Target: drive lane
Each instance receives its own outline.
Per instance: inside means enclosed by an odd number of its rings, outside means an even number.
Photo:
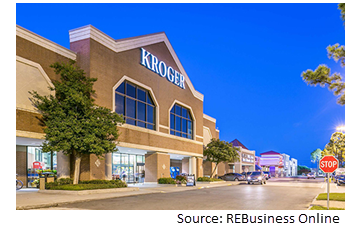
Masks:
[[[135,196],[76,203],[65,205],[63,207],[69,209],[115,210],[305,210],[317,194],[325,190],[320,187],[309,187],[305,188],[299,187],[286,187],[263,185],[239,185],[235,186],[227,186],[185,191],[174,193],[161,193]]]

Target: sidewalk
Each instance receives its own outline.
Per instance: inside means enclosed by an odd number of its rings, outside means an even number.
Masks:
[[[338,186],[334,183],[330,183],[330,193],[345,193],[345,187],[343,186]],[[338,201],[330,200],[329,203],[329,207],[340,208],[341,208],[345,209],[345,201]],[[320,206],[327,207],[327,200],[317,200],[315,199],[319,196],[317,195],[312,202],[309,207],[309,209],[313,206]],[[323,184],[324,185],[320,186],[326,190],[322,193],[327,193],[327,183],[323,183]]]
[[[151,184],[130,184],[127,188],[123,188],[120,190],[106,190],[108,189],[91,190],[86,194],[81,194],[77,192],[73,192],[68,194],[63,191],[57,191],[49,192],[49,190],[40,191],[37,189],[24,188],[16,192],[16,210],[22,210],[35,209],[53,207],[60,205],[71,203],[95,200],[121,197],[141,195],[145,194],[162,193],[168,193],[184,191],[189,190],[196,190],[205,188],[236,185],[240,182],[224,182],[218,183],[197,183],[197,185],[192,187],[182,186],[169,185]]]

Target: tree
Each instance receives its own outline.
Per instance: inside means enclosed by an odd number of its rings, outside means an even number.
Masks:
[[[322,156],[329,155],[331,155],[337,158],[339,162],[339,167],[345,167],[345,134],[341,132],[337,132],[333,133],[329,142],[325,147],[322,153]]]
[[[322,152],[321,149],[318,148],[312,152],[311,155],[311,160],[314,164],[316,161],[317,167],[317,172],[319,171],[319,167],[318,165],[321,158],[322,157],[321,152]]]
[[[234,162],[238,160],[239,160],[239,156],[238,151],[239,153],[239,148],[235,147],[230,143],[225,141],[221,141],[218,139],[212,138],[210,143],[208,144],[207,145],[203,153],[205,157],[206,155],[206,160],[212,162],[216,163],[216,166],[215,166],[213,171],[212,172],[211,177],[213,177],[219,163],[222,162]]]
[[[334,95],[340,96],[337,101],[339,105],[345,105],[345,82],[342,77],[339,73],[333,73],[331,76],[331,70],[326,64],[321,64],[314,71],[310,69],[303,72],[301,76],[305,82],[309,85],[315,86],[319,85],[323,87],[327,85],[330,90],[334,91]],[[327,46],[328,57],[334,59],[336,63],[340,60],[342,68],[345,66],[345,46],[341,45],[337,43],[332,46]],[[345,3],[338,4],[338,9],[341,10],[341,18],[344,22],[345,20]],[[345,21],[344,25],[345,26]]]
[[[74,167],[74,177],[73,184],[78,184],[80,172],[80,165],[83,154],[94,154],[100,157],[106,153],[117,151],[116,144],[119,134],[117,127],[118,124],[123,122],[122,117],[106,108],[95,105],[92,96],[96,93],[92,88],[97,79],[86,77],[84,71],[75,65],[74,60],[67,64],[63,63],[53,63],[50,67],[54,68],[55,73],[60,75],[60,81],[52,81],[54,87],[48,87],[51,91],[55,92],[55,95],[43,96],[39,95],[36,91],[29,92],[32,96],[31,101],[42,116],[41,121],[44,127],[45,137],[45,141],[42,146],[42,151],[45,152],[59,151],[66,155],[73,155],[75,164]]]
[[[297,167],[297,171],[298,175],[300,175],[304,173],[305,174],[311,172],[311,169],[309,167],[305,166],[298,165]]]

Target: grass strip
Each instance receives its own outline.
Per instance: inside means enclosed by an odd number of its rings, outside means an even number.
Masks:
[[[309,209],[312,210],[327,210],[327,207],[321,206],[313,206]],[[329,210],[345,210],[345,209],[341,208],[329,207]]]
[[[338,201],[345,201],[345,193],[329,193],[329,200]],[[317,200],[327,200],[327,193],[320,193],[316,199]]]

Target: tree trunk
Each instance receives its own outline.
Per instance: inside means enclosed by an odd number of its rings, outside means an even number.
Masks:
[[[79,156],[75,156],[75,162],[74,175],[73,184],[78,184],[79,180],[80,173],[80,169],[81,157]]]
[[[216,163],[216,165],[213,171],[212,170],[211,178],[215,177],[214,176],[215,170],[216,170],[219,163]]]

